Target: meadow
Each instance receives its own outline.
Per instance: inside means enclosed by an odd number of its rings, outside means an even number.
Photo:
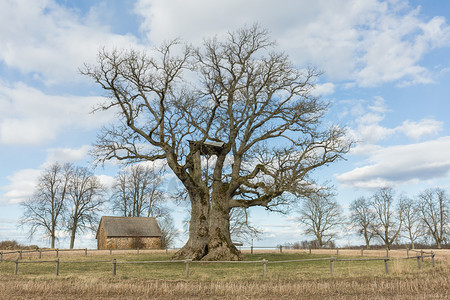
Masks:
[[[314,251],[310,254],[304,251],[289,250],[279,254],[275,251],[260,251],[251,255],[247,250],[245,263],[189,263],[189,275],[187,279],[185,262],[146,263],[153,261],[169,261],[172,254],[161,251],[123,252],[95,251],[86,256],[81,252],[61,252],[59,256],[59,276],[55,275],[55,260],[54,253],[48,253],[40,259],[32,255],[24,256],[19,266],[18,275],[14,275],[14,262],[2,261],[0,265],[0,299],[49,299],[53,298],[76,299],[149,299],[155,298],[174,299],[272,299],[280,298],[291,299],[321,299],[325,298],[344,299],[364,298],[369,299],[446,299],[450,298],[450,250],[436,251],[436,267],[432,266],[430,258],[425,258],[418,270],[417,260],[393,259],[405,257],[405,251],[392,252],[388,264],[389,274],[385,273],[384,261],[334,261],[333,275],[330,275],[330,260],[311,261],[310,259],[326,259],[332,256],[341,259],[362,259],[355,250],[340,250],[338,257],[335,251],[327,250]],[[383,251],[372,250],[364,253],[364,258],[383,256]],[[116,277],[112,271],[112,259],[116,259]],[[264,277],[262,260],[267,260],[265,277]],[[49,261],[40,263],[26,263],[24,262]],[[302,259],[309,259],[302,262],[291,262]]]

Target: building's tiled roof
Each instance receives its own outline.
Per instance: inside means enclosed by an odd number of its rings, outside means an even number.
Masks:
[[[100,225],[103,225],[107,237],[160,237],[161,233],[160,229],[155,218],[151,217],[123,217],[103,216],[100,221]]]

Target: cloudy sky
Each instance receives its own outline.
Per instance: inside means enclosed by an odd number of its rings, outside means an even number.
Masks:
[[[24,243],[34,242],[46,247],[48,241],[37,236],[30,242],[25,231],[17,225],[22,213],[19,203],[30,197],[38,174],[51,162],[68,161],[80,165],[89,165],[88,152],[99,128],[113,120],[114,115],[90,113],[93,106],[102,99],[103,92],[88,79],[81,76],[78,70],[85,63],[94,63],[99,48],[148,48],[177,37],[194,44],[200,43],[204,37],[219,36],[231,30],[257,22],[270,31],[280,50],[286,51],[297,66],[312,65],[323,71],[316,92],[333,104],[326,121],[345,125],[357,143],[347,159],[319,172],[317,176],[334,184],[338,192],[338,200],[344,207],[359,195],[369,195],[378,187],[388,185],[395,187],[398,192],[413,196],[424,189],[438,186],[450,191],[450,23],[450,1],[432,0],[315,0],[250,0],[244,1],[188,0],[0,0],[0,240],[15,239]],[[253,223],[265,231],[259,244],[273,245],[305,239],[294,215],[269,217],[264,211],[256,209],[251,214]],[[108,183],[114,175],[115,168],[94,170]],[[87,236],[75,246],[95,247],[95,241]],[[174,210],[180,226],[183,208]],[[341,237],[341,245],[349,242],[352,237]],[[68,247],[67,241],[62,237],[59,247]]]

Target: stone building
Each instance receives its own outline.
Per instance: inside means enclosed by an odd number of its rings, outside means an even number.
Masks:
[[[149,217],[123,217],[103,216],[100,221],[96,236],[98,249],[161,249],[161,231],[155,218]]]

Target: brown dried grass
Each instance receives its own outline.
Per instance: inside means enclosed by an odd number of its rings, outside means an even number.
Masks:
[[[383,277],[335,278],[296,281],[290,280],[269,280],[211,281],[197,281],[179,280],[175,281],[163,280],[121,279],[111,278],[83,279],[66,277],[61,279],[47,278],[43,277],[33,280],[21,277],[5,276],[0,277],[1,299],[146,299],[282,299],[322,299],[326,298],[347,299],[449,299],[450,295],[449,286],[449,273],[441,269],[436,269],[431,271],[404,277],[391,276]]]

